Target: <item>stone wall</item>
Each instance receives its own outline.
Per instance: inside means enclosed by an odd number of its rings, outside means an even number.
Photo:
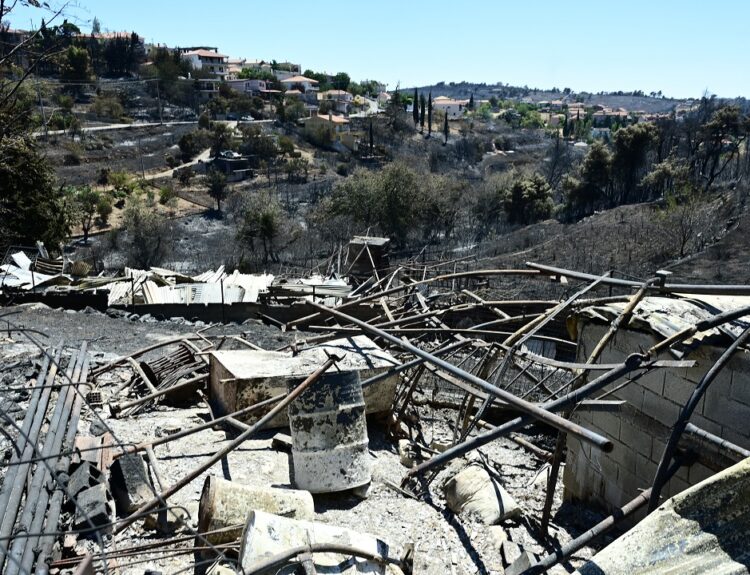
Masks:
[[[619,399],[628,402],[617,412],[583,412],[574,414],[573,419],[586,427],[601,433],[613,441],[614,449],[609,454],[569,436],[567,442],[568,452],[564,475],[565,497],[601,506],[609,510],[621,506],[638,495],[641,490],[650,487],[672,426],[685,403],[701,378],[724,350],[704,344],[683,358],[695,360],[698,365],[689,369],[668,369],[654,370],[641,378],[620,388],[623,380],[607,388],[614,391],[605,399]],[[690,420],[695,425],[745,448],[750,448],[750,354],[740,351],[717,377],[701,401]],[[601,363],[619,363],[632,353],[647,349],[658,341],[652,334],[622,329],[602,354]],[[708,467],[711,461],[707,458],[679,470],[662,492],[668,498],[720,470]],[[583,362],[606,331],[607,326],[586,322],[579,324],[579,360]],[[676,359],[670,355],[664,355],[662,359]]]

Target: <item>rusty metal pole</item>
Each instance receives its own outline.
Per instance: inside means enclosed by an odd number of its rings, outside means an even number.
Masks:
[[[123,531],[139,518],[161,504],[164,501],[182,489],[192,481],[226,456],[263,427],[300,395],[326,371],[337,362],[340,358],[332,356],[319,368],[292,391],[277,405],[249,429],[244,432],[226,446],[217,452],[213,456],[171,487],[144,504],[132,514],[123,520],[114,531],[115,536]]]
[[[371,333],[431,363],[453,375],[474,385],[489,394],[500,399],[539,420],[559,430],[565,430],[581,440],[592,444],[605,451],[610,451],[613,446],[612,442],[606,438],[569,421],[533,403],[523,400],[508,392],[498,388],[484,380],[453,365],[429,353],[382,330],[357,319],[322,305],[311,302],[311,305],[322,312],[327,313],[360,327],[362,331]]]

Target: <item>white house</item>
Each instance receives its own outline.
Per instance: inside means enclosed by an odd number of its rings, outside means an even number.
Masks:
[[[313,79],[300,75],[296,75],[279,81],[287,89],[292,89],[301,87],[304,92],[315,90],[318,90],[318,86],[319,82]]]
[[[228,72],[227,56],[221,54],[215,51],[204,49],[197,49],[181,53],[181,57],[189,62],[194,69],[199,70],[207,71],[215,77],[223,80],[226,76]]]
[[[228,79],[224,82],[231,88],[236,91],[254,95],[257,95],[267,90],[267,85],[264,80],[252,79]]]
[[[470,100],[458,100],[442,96],[438,96],[433,101],[433,109],[441,111],[447,115],[449,119],[457,119],[461,117],[467,109]]]

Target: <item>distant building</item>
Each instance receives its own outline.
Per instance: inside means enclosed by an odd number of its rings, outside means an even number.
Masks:
[[[346,114],[350,112],[353,101],[353,95],[347,91],[335,89],[332,89],[318,94],[318,102],[326,101],[329,102],[333,105],[333,110],[340,113]]]
[[[225,82],[229,87],[236,91],[252,95],[259,95],[267,90],[267,84],[265,80],[249,79],[227,79]]]
[[[443,96],[439,96],[433,100],[433,109],[441,111],[446,114],[450,120],[461,118],[468,108],[469,100],[457,100]]]
[[[280,83],[287,89],[301,89],[302,92],[317,91],[318,89],[319,81],[299,75],[294,76],[291,76],[285,79],[280,80]]]
[[[215,50],[210,50],[201,48],[196,50],[180,51],[181,58],[189,62],[194,69],[199,70],[206,71],[215,77],[222,80],[227,76],[228,72],[227,56],[219,53]]]
[[[216,78],[207,78],[196,80],[196,88],[199,94],[200,100],[205,102],[218,96],[219,92],[219,87],[223,80]]]

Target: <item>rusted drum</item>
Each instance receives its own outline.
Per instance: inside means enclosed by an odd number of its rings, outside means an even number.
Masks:
[[[371,459],[369,453],[364,401],[358,371],[346,371],[335,373],[325,374],[288,407],[288,411],[292,441],[292,455],[294,470],[294,483],[297,488],[316,493],[334,492],[355,488],[369,483],[371,479]]]

